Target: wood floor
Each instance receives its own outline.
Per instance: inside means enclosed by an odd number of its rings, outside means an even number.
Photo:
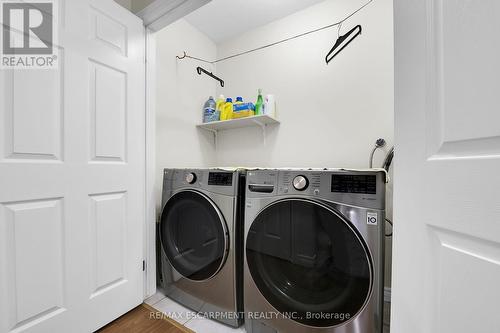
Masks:
[[[96,332],[102,333],[192,333],[194,332],[169,319],[164,316],[159,315],[157,311],[144,304],[134,309]]]
[[[195,332],[184,326],[170,319],[157,310],[146,304],[142,304],[116,320],[96,332],[103,333],[195,333]],[[384,303],[384,333],[389,333],[390,331],[389,325],[390,315],[390,303]]]

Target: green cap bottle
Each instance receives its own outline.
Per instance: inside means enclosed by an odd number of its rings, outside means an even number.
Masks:
[[[255,115],[262,115],[263,113],[262,111],[264,102],[263,100],[262,93],[262,89],[259,89],[258,92],[258,96],[257,101],[255,105]]]

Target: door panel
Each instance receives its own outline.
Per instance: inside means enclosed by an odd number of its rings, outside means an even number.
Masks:
[[[417,2],[405,0],[395,2],[396,116],[395,128],[398,157],[395,162],[395,222],[393,250],[392,331],[409,333],[418,332],[458,333],[463,332],[492,332],[497,330],[500,322],[496,311],[500,288],[497,283],[500,273],[500,195],[498,188],[500,181],[500,137],[497,89],[499,85],[500,65],[497,60],[500,54],[500,46],[494,33],[500,28],[500,5],[497,1],[429,0]]]
[[[144,31],[141,20],[110,0],[59,0],[59,70],[0,70],[0,294],[8,297],[0,297],[0,332],[92,332],[143,302],[143,274],[142,270],[143,244],[145,159],[144,106]]]
[[[92,160],[111,161],[118,161],[125,162],[126,142],[127,133],[126,132],[127,78],[126,73],[114,68],[90,60],[91,125],[92,134],[91,141]]]
[[[21,157],[29,158],[30,156],[48,159],[60,159],[62,148],[61,136],[62,130],[62,88],[63,66],[57,70],[44,72],[39,74],[32,71],[12,71],[12,116],[12,125],[6,127],[12,130],[11,145],[9,150],[10,158]],[[45,114],[39,112],[40,109],[51,110]]]
[[[2,212],[5,219],[5,226],[1,243],[6,245],[6,252],[7,266],[11,268],[7,277],[8,283],[11,287],[7,295],[8,302],[12,305],[8,314],[10,325],[15,328],[36,320],[41,320],[55,315],[64,310],[64,255],[63,230],[64,226],[63,217],[63,204],[62,199],[51,199],[10,203],[2,205]],[[37,295],[36,299],[32,295]],[[30,249],[29,253],[26,249]]]
[[[126,220],[125,217],[127,209],[126,204],[126,192],[122,193],[102,194],[89,196],[90,202],[90,220],[92,255],[91,269],[92,273],[93,281],[91,298],[97,296],[108,289],[113,288],[124,282],[126,262],[124,257],[126,240],[125,229]]]
[[[62,116],[63,112],[62,107],[62,89],[64,69],[63,64],[59,69],[50,71],[4,70],[4,82],[3,93],[5,97],[5,123],[2,129],[4,134],[4,158],[13,159],[29,159],[60,160],[62,156],[62,133],[63,121]],[[42,114],[38,111],[42,108],[48,111]],[[59,54],[63,58],[63,51]]]
[[[475,309],[475,307],[487,304],[497,304],[500,293],[494,288],[500,279],[500,248],[497,244],[462,234],[441,230],[435,231],[439,241],[436,265],[436,269],[439,273],[439,279],[435,282],[440,302],[436,308],[440,317],[438,327],[440,332],[494,332],[498,330],[498,318],[492,315],[495,310],[481,309]],[[472,316],[481,313],[481,317],[475,320],[471,317],[471,309],[473,309]],[[462,299],[467,301],[467,304],[460,304]],[[483,315],[484,311],[489,315]],[[456,302],[458,297],[460,301]]]
[[[91,11],[91,38],[102,43],[118,52],[123,56],[127,56],[127,27],[115,19],[110,17],[98,9],[93,7]]]
[[[429,65],[427,79],[429,102],[427,110],[429,134],[429,153],[433,159],[474,157],[500,155],[500,128],[496,125],[500,120],[500,113],[493,111],[499,101],[496,87],[500,84],[500,66],[492,66],[500,56],[500,49],[497,43],[492,43],[500,26],[496,17],[498,4],[494,1],[466,1],[452,2],[440,0],[429,1],[426,13],[428,23],[428,52],[427,56]],[[476,18],[481,17],[481,22]]]

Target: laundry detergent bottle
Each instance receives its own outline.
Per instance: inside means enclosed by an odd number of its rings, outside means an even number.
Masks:
[[[216,110],[219,114],[220,115],[222,114],[223,108],[224,105],[226,100],[224,96],[225,95],[220,95],[218,99],[216,101]]]
[[[236,100],[237,101],[233,104],[236,105],[243,104],[243,97],[237,97]]]
[[[221,120],[228,120],[232,119],[233,107],[233,103],[232,98],[227,98],[222,110],[221,117],[220,121]]]

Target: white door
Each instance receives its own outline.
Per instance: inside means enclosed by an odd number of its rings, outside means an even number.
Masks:
[[[91,332],[118,317],[142,302],[143,288],[142,255],[143,251],[145,135],[144,130],[144,29],[140,20],[111,0],[59,0],[59,70],[0,70],[0,332]]]
[[[395,166],[393,272],[392,307],[392,333],[489,333],[500,332],[500,110],[500,2],[496,0],[395,0],[395,85],[396,89],[395,122],[397,155]]]

